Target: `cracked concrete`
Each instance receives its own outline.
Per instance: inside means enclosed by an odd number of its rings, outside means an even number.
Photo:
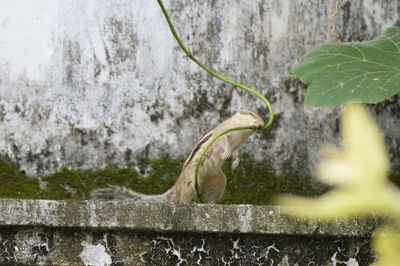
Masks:
[[[238,205],[208,205],[142,204],[132,202],[64,201],[32,200],[0,199],[0,263],[37,265],[41,264],[96,265],[190,265],[196,264],[205,265],[233,264],[248,265],[283,265],[306,264],[324,265],[332,261],[354,261],[362,265],[366,265],[373,261],[369,246],[369,237],[378,223],[377,219],[355,220],[344,222],[338,221],[328,224],[324,224],[317,221],[305,222],[287,217],[283,214],[288,208],[281,207]]]

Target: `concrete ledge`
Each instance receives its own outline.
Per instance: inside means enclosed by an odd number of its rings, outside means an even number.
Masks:
[[[329,225],[316,222],[304,222],[281,215],[285,207],[238,205],[203,205],[141,204],[132,202],[66,201],[0,199],[0,264],[4,264],[111,265],[213,265],[227,264],[254,265],[273,264],[278,262],[282,265],[305,265],[312,262],[316,265],[324,265],[328,262],[356,262],[360,265],[365,265],[373,260],[369,247],[369,236],[378,222],[373,219],[331,223]]]
[[[99,229],[133,230],[140,231],[215,233],[277,234],[313,235],[358,236],[366,236],[376,227],[376,220],[355,220],[348,222],[339,221],[329,224],[323,224],[316,222],[306,222],[287,217],[283,214],[287,208],[283,207],[242,205],[174,204],[165,204],[155,203],[151,204],[117,201],[78,201],[25,200],[11,199],[0,199],[0,226],[10,225],[15,226],[31,226],[92,228]]]

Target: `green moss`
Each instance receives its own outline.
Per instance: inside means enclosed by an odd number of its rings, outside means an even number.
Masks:
[[[38,178],[28,178],[24,173],[19,170],[19,166],[6,157],[0,157],[0,181],[2,185],[0,189],[0,197],[43,199],[68,199],[79,200],[88,199],[90,193],[93,189],[110,185],[124,186],[135,190],[139,192],[151,194],[164,192],[175,182],[175,178],[179,175],[181,165],[183,160],[177,159],[172,159],[164,154],[159,159],[151,160],[145,158],[139,159],[137,168],[133,165],[123,168],[112,165],[106,167],[102,169],[92,170],[73,170],[65,168],[56,173]],[[135,169],[147,169],[151,169],[147,177],[141,176]],[[43,185],[41,190],[39,183]]]
[[[38,183],[36,179],[28,179],[24,173],[20,170],[20,166],[13,162],[7,157],[2,156],[0,159],[0,185],[1,183],[0,192],[0,198],[38,198],[40,195],[40,191]]]
[[[38,178],[29,178],[20,170],[19,166],[6,157],[0,157],[0,197],[43,199],[56,199],[79,200],[88,199],[91,190],[109,185],[125,186],[141,193],[152,194],[162,193],[172,186],[180,172],[184,161],[184,158],[174,159],[164,155],[154,161],[147,158],[140,158],[136,164],[132,164],[124,168],[111,165],[102,169],[90,170],[72,170],[65,168],[56,173]],[[226,204],[243,204],[266,205],[273,204],[275,196],[286,193],[309,196],[321,194],[327,188],[307,177],[300,177],[296,174],[281,176],[275,175],[269,164],[265,162],[255,162],[247,155],[242,155],[241,162],[238,168],[234,171],[230,170],[231,161],[224,164],[224,171],[228,180],[225,194],[219,203]],[[391,180],[400,186],[400,176],[392,175]],[[395,169],[398,174],[400,169]]]
[[[286,193],[309,196],[316,195],[321,193],[321,188],[315,186],[315,182],[311,181],[311,178],[307,177],[299,177],[295,174],[291,175],[277,176],[268,162],[253,161],[249,155],[245,154],[241,156],[241,163],[235,171],[230,170],[231,164],[229,160],[224,166],[224,172],[227,177],[227,183],[226,192],[220,202],[224,204],[242,204],[265,205],[274,205],[276,196]],[[305,182],[305,180],[310,180],[310,182]]]
[[[96,188],[104,187],[110,185],[115,185],[127,187],[139,192],[149,194],[155,194],[164,192],[174,183],[175,179],[179,174],[180,170],[181,161],[172,159],[165,155],[158,159],[152,160],[144,158],[140,159],[136,168],[134,164],[124,168],[111,165],[102,169],[92,170],[76,170],[64,169],[57,173],[47,176],[41,178],[42,182],[48,183],[44,196],[48,199],[88,199],[91,191]],[[151,169],[146,178],[142,176],[135,170],[139,168],[139,173],[146,168]]]

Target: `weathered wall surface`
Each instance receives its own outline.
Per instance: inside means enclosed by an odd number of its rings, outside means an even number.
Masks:
[[[245,108],[255,110],[265,116],[266,111],[258,99],[212,78],[184,56],[178,48],[167,27],[156,1],[124,0],[56,1],[48,0],[34,1],[1,1],[0,18],[0,153],[10,155],[31,175],[54,171],[62,166],[93,168],[112,163],[123,164],[132,161],[137,156],[156,157],[165,152],[175,156],[185,156],[205,131],[239,109]],[[270,99],[278,116],[271,129],[253,137],[245,148],[258,159],[267,161],[280,171],[287,164],[306,173],[305,164],[316,162],[319,144],[326,142],[336,142],[338,133],[338,108],[310,108],[303,105],[304,88],[287,74],[304,54],[316,46],[330,40],[330,23],[327,17],[332,11],[332,1],[286,0],[242,0],[198,1],[170,0],[165,3],[183,40],[202,61],[221,73],[258,90]],[[398,24],[400,3],[396,1],[341,1],[338,16],[338,31],[343,41],[358,41],[372,38],[390,26]],[[395,125],[399,123],[399,98],[373,109],[393,151],[399,145],[400,133]]]
[[[9,265],[174,265],[278,265],[282,266],[295,265],[369,265],[373,260],[369,245],[369,236],[377,224],[377,220],[354,220],[347,223],[333,222],[328,225],[315,222],[304,222],[281,215],[287,209],[279,207],[240,205],[185,205],[163,204],[141,204],[125,202],[105,202],[83,201],[79,202],[57,201],[0,199],[0,264]]]

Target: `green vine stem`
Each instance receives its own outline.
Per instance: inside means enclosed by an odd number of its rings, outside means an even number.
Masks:
[[[274,118],[274,114],[273,109],[270,103],[263,95],[256,91],[242,84],[233,81],[217,73],[206,66],[195,57],[194,56],[187,47],[183,44],[178,35],[163,4],[162,0],[157,0],[158,3],[163,13],[171,31],[174,37],[178,43],[181,48],[189,58],[211,75],[227,83],[245,90],[251,93],[256,96],[265,103],[269,111],[269,118],[268,122],[264,125],[264,129],[268,128],[272,123]],[[196,192],[200,202],[203,203],[199,190],[198,181],[198,176],[199,168],[204,157],[208,149],[219,137],[228,133],[232,131],[248,129],[253,129],[250,127],[237,127],[235,128],[231,128],[220,132],[211,139],[205,146],[201,151],[200,155],[196,163],[195,172],[195,186]]]

